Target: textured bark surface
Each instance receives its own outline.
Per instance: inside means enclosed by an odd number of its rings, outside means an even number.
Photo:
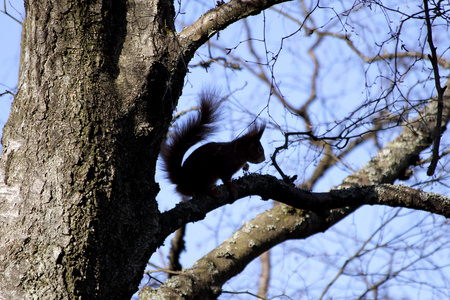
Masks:
[[[154,199],[159,189],[153,178],[159,144],[170,120],[171,112],[171,93],[166,93],[169,64],[161,66],[161,56],[167,55],[167,45],[164,41],[164,16],[171,15],[170,7],[159,8],[158,2],[146,1],[127,2],[123,1],[109,2],[71,1],[31,1],[26,3],[26,18],[23,29],[22,56],[18,92],[12,107],[11,115],[4,129],[0,172],[1,196],[0,256],[1,288],[2,296],[13,299],[50,299],[87,297],[85,299],[129,299],[136,290],[147,260],[156,247],[157,222],[159,213]],[[155,20],[150,20],[144,16],[154,16]],[[138,21],[145,22],[144,27]]]

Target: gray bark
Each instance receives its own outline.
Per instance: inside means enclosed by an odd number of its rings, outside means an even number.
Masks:
[[[127,53],[131,43],[126,37],[131,33],[138,36],[148,31],[134,25],[139,15],[127,13],[125,1],[111,6],[105,3],[46,1],[31,1],[26,3],[26,17],[23,27],[22,55],[19,79],[19,88],[3,133],[3,147],[0,165],[1,202],[0,263],[2,297],[11,299],[110,298],[129,298],[136,288],[149,255],[156,247],[153,237],[158,231],[158,211],[154,198],[159,189],[153,179],[158,147],[150,146],[159,142],[166,129],[170,114],[160,91],[151,96],[144,93],[149,80],[158,82],[163,78],[154,76],[150,71],[153,62],[145,60],[146,66],[140,66],[148,74],[140,79],[129,76],[129,83],[135,86],[134,91],[121,81],[119,74],[129,75],[135,61],[143,61],[140,57],[128,58],[127,64],[121,63],[121,53]],[[139,7],[140,14],[160,16],[154,9],[155,3],[131,3]],[[162,38],[149,52],[161,48]],[[158,31],[158,23],[154,22],[148,25]],[[145,122],[153,125],[152,130],[144,126]],[[153,107],[144,105],[151,102]]]

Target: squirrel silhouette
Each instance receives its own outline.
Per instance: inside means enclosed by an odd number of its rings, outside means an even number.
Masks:
[[[231,182],[231,177],[239,170],[244,167],[248,168],[247,162],[258,164],[265,160],[264,151],[260,141],[265,128],[265,124],[251,126],[246,134],[229,142],[210,142],[198,148],[183,162],[184,155],[192,146],[204,140],[216,130],[220,104],[215,93],[205,91],[200,94],[199,111],[196,116],[191,117],[185,122],[173,130],[169,139],[161,145],[161,155],[163,162],[163,168],[171,182],[177,185],[176,189],[181,195],[191,196],[199,194],[220,195],[219,191],[215,190],[215,184],[220,178],[236,199],[238,190]]]

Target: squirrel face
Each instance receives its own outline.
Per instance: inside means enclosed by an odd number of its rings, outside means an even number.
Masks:
[[[237,139],[238,143],[242,143],[243,152],[247,155],[246,161],[250,162],[255,164],[260,163],[265,160],[264,150],[260,142],[260,139],[265,129],[265,124],[259,125],[254,124],[245,135]]]
[[[265,159],[264,149],[263,148],[259,140],[258,141],[254,141],[251,146],[251,148],[248,154],[249,154],[249,156],[247,160],[248,162],[256,164],[263,162]]]

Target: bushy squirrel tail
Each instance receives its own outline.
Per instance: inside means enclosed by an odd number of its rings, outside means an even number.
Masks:
[[[200,100],[199,103],[200,109],[196,116],[193,116],[183,123],[175,128],[166,142],[161,145],[161,156],[163,160],[163,168],[171,182],[178,185],[183,185],[183,179],[185,175],[183,174],[182,165],[183,158],[188,149],[197,143],[203,140],[209,135],[213,133],[217,128],[214,124],[218,119],[219,116],[218,111],[220,104],[219,98],[213,91],[204,91],[199,95]]]

